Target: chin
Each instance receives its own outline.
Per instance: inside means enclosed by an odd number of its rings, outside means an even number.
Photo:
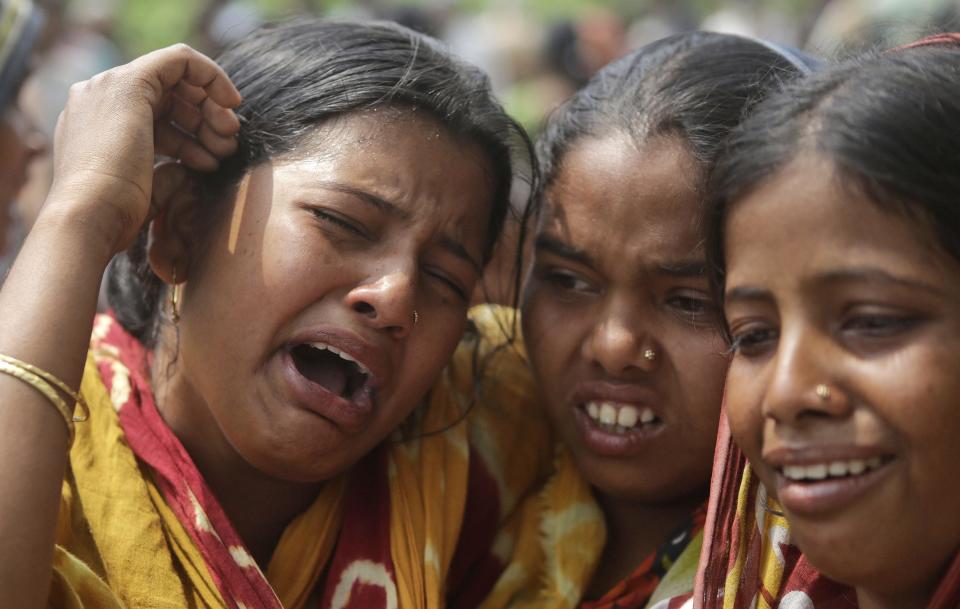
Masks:
[[[887,587],[902,575],[902,558],[906,554],[892,547],[883,548],[882,527],[870,527],[871,531],[859,531],[850,523],[822,521],[809,522],[799,521],[787,514],[791,527],[791,537],[810,563],[819,571],[834,581],[854,587],[865,587],[880,588]],[[882,561],[884,556],[901,556],[885,565]]]
[[[238,454],[254,469],[261,474],[272,479],[288,483],[303,484],[317,484],[334,478],[350,468],[353,464],[363,458],[367,451],[357,453],[363,442],[357,439],[312,437],[308,442],[303,438],[290,438],[286,441],[273,441],[267,445],[236,447]]]
[[[333,479],[350,468],[354,463],[341,463],[331,459],[304,459],[292,457],[281,462],[277,462],[275,458],[258,466],[254,465],[257,470],[271,478],[284,482],[298,484],[317,484]]]
[[[610,465],[611,464],[594,463],[588,468],[581,468],[584,477],[597,491],[609,497],[634,503],[650,505],[668,504],[706,499],[709,489],[709,479],[704,479],[701,484],[691,485],[690,480],[698,478],[683,474],[664,476],[663,468],[649,467],[640,468],[635,465],[627,463]]]

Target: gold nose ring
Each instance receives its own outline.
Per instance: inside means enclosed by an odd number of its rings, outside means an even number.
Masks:
[[[823,401],[828,401],[831,397],[832,393],[830,388],[825,384],[818,384],[815,388],[815,392],[817,396]]]
[[[652,362],[657,358],[657,353],[652,349],[648,349],[643,352],[643,358],[648,361]]]

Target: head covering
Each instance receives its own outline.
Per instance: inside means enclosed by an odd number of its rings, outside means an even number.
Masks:
[[[0,0],[0,111],[4,110],[13,99],[27,71],[30,55],[43,27],[44,21],[43,13],[29,0]]]

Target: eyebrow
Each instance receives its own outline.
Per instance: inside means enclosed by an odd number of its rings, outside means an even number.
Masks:
[[[702,277],[706,275],[706,263],[702,260],[690,260],[677,263],[661,263],[656,266],[657,273],[675,277],[685,278],[692,277]]]
[[[460,242],[448,235],[441,235],[438,242],[440,246],[455,256],[469,263],[471,267],[479,272],[483,269],[483,265],[472,256]]]
[[[587,266],[593,266],[592,261],[585,251],[570,245],[556,238],[546,235],[539,235],[535,241],[535,249],[553,254]]]
[[[408,219],[410,214],[395,204],[381,197],[362,189],[337,182],[329,181],[322,181],[317,184],[321,187],[354,196],[361,201],[379,209],[379,210],[402,219]]]
[[[896,276],[880,269],[872,268],[858,268],[854,268],[832,271],[819,276],[817,280],[824,283],[835,283],[854,282],[892,284],[907,288],[920,290],[937,295],[943,295],[943,291],[930,284]]]
[[[741,286],[730,289],[724,293],[724,302],[751,301],[771,301],[770,291],[752,286]]]
[[[814,283],[829,284],[848,283],[853,282],[883,284],[892,284],[906,288],[920,290],[935,295],[941,296],[944,292],[936,287],[926,283],[911,280],[896,276],[879,269],[871,268],[848,268],[829,272],[818,275],[812,280]],[[730,289],[724,294],[725,301],[747,301],[772,300],[769,290],[751,286],[743,286]]]
[[[545,251],[558,256],[589,266],[593,266],[592,261],[586,252],[548,235],[541,235],[536,240],[535,245],[536,249]],[[706,263],[702,260],[690,260],[673,263],[660,263],[655,266],[655,271],[659,274],[682,278],[695,277],[701,277],[706,275]]]
[[[319,185],[325,188],[351,195],[368,204],[384,212],[402,219],[406,219],[410,217],[409,213],[390,201],[361,189],[333,181],[322,181]],[[449,235],[441,235],[439,243],[445,250],[468,263],[476,270],[481,270],[484,266],[471,255],[461,243]]]

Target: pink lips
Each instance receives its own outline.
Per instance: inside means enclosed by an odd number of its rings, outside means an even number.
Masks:
[[[582,441],[589,450],[597,455],[609,457],[623,457],[636,454],[646,449],[650,441],[654,440],[664,432],[664,427],[662,423],[649,428],[643,427],[624,433],[618,433],[606,431],[597,426],[591,418],[578,406],[574,411],[574,417],[575,425]]]
[[[374,394],[376,389],[384,384],[389,365],[379,350],[356,335],[340,328],[323,327],[299,333],[289,340],[282,352],[282,376],[294,399],[309,410],[323,417],[348,434],[361,431],[374,412]],[[365,387],[359,391],[354,400],[348,400],[331,392],[302,375],[294,362],[290,349],[305,343],[319,343],[331,346],[344,353],[363,365],[370,373],[370,379]]]
[[[794,450],[782,449],[763,454],[765,463],[775,471],[775,487],[778,499],[787,511],[797,515],[809,517],[823,516],[846,508],[874,489],[893,473],[898,461],[876,447],[826,447],[814,449]],[[786,466],[802,466],[856,460],[864,460],[883,456],[883,464],[861,473],[815,480],[795,480],[787,477],[782,469]]]

